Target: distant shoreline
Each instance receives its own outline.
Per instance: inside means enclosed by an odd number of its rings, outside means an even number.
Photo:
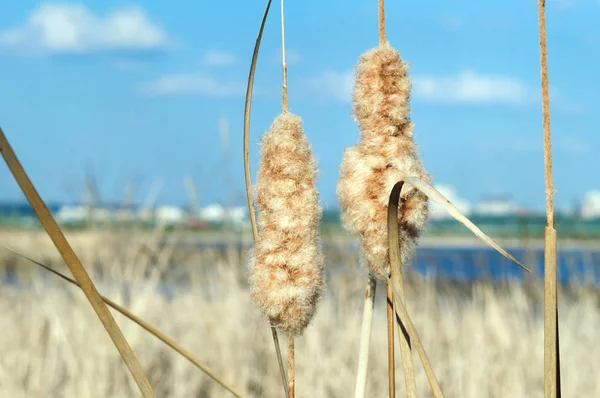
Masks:
[[[174,232],[181,235],[177,242],[210,244],[237,243],[241,242],[246,245],[251,245],[253,236],[248,232],[194,231]],[[424,236],[419,239],[418,246],[422,248],[455,248],[459,249],[490,247],[474,236]],[[50,239],[45,237],[46,233],[42,230],[34,230],[0,227],[0,241],[7,245],[18,245],[25,241],[37,241],[41,239],[51,245]],[[82,241],[90,243],[96,239],[116,238],[122,235],[132,236],[130,231],[110,231],[99,229],[100,230],[64,231],[67,238],[75,244]],[[498,237],[490,236],[505,249],[517,248],[540,249],[545,245],[542,238],[515,238]],[[564,249],[595,250],[600,249],[600,242],[596,240],[581,240],[569,238],[558,238],[558,249]],[[324,233],[321,239],[332,244],[349,245],[358,244],[358,238],[341,231],[334,233]],[[146,238],[155,233],[151,231],[139,231],[135,233],[139,239]]]

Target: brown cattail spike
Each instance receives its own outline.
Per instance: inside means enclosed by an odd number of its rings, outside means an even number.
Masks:
[[[389,195],[394,185],[400,180],[409,176],[428,182],[432,179],[424,168],[417,153],[417,147],[413,139],[413,125],[409,117],[410,108],[409,103],[411,84],[408,74],[408,65],[389,44],[385,44],[370,50],[361,56],[356,72],[356,81],[353,96],[353,110],[361,132],[361,139],[358,144],[345,150],[340,170],[340,178],[337,188],[344,226],[361,237],[363,253],[372,273],[379,279],[385,278],[381,270],[390,273],[387,234],[387,208]],[[402,193],[402,205],[398,218],[400,249],[403,264],[412,257],[416,241],[425,225],[428,216],[427,197],[415,188],[407,186]]]
[[[254,251],[250,274],[251,296],[273,324],[292,337],[302,333],[314,315],[323,287],[323,259],[318,234],[321,210],[315,185],[317,170],[309,144],[302,130],[302,118],[285,111],[276,118],[270,129],[264,136],[261,143],[261,155],[257,183],[257,201],[259,209],[259,224],[261,231]]]

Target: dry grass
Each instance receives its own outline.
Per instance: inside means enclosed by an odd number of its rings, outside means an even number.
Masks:
[[[278,366],[274,360],[270,331],[264,328],[264,320],[249,298],[245,258],[235,251],[222,253],[210,250],[190,256],[162,252],[165,263],[176,262],[186,265],[162,271],[162,278],[172,286],[177,282],[190,281],[191,289],[180,289],[171,299],[156,292],[157,283],[140,283],[139,278],[160,266],[136,259],[135,267],[144,267],[148,272],[133,271],[129,265],[132,244],[121,239],[97,241],[82,236],[74,245],[83,260],[109,263],[112,271],[92,274],[100,291],[161,329],[212,367],[215,372],[250,397],[273,397],[281,394]],[[539,285],[477,283],[469,286],[434,282],[408,273],[406,283],[407,304],[446,397],[543,397],[543,287]],[[0,286],[0,326],[4,332],[0,344],[0,396],[23,397],[76,397],[137,396],[138,391],[82,293],[49,275],[40,273],[2,252],[3,263],[11,262],[21,270],[25,289]],[[356,256],[348,255],[343,268],[327,270],[328,287],[313,322],[296,342],[296,383],[304,387],[296,394],[301,397],[336,397],[353,395],[364,291],[364,271],[358,268]],[[581,287],[573,287],[560,293],[560,320],[563,325],[576,325],[561,329],[562,388],[565,396],[590,397],[599,389],[600,349],[594,344],[600,323],[599,292]],[[119,315],[114,315],[140,361],[159,397],[227,397],[226,393],[214,382],[138,327]],[[367,389],[368,397],[386,396],[388,390],[386,313],[385,306],[376,306]],[[58,263],[57,257],[41,249],[40,241],[14,241],[6,243],[35,257]],[[415,367],[419,392],[429,389],[421,367]],[[114,282],[132,281],[131,289],[126,289]],[[398,393],[403,394],[403,382],[398,382]],[[399,368],[396,379],[403,380]]]

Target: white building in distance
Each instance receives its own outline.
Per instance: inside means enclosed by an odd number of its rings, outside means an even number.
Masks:
[[[581,205],[581,217],[584,219],[591,219],[600,218],[600,191],[594,190],[586,193],[582,204]]]
[[[476,213],[480,215],[491,216],[505,216],[514,215],[518,213],[520,209],[518,205],[510,197],[504,196],[490,196],[484,198],[479,202],[477,206]]]
[[[175,206],[165,206],[158,206],[155,211],[155,218],[158,223],[163,224],[169,224],[169,225],[182,223],[184,221],[186,214],[184,210],[179,207]]]

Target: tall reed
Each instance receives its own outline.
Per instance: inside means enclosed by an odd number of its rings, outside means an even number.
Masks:
[[[302,118],[288,111],[287,68],[285,56],[284,2],[281,0],[282,66],[282,111],[262,138],[256,189],[257,203],[259,212],[258,223],[260,229],[250,262],[250,274],[251,298],[274,325],[288,335],[288,397],[293,398],[295,394],[294,338],[302,333],[314,316],[317,303],[322,294],[324,279],[324,263],[319,236],[319,223],[322,213],[316,188],[317,167],[308,141],[302,129]]]
[[[431,178],[422,165],[413,136],[413,125],[409,117],[410,108],[409,104],[411,84],[408,74],[408,64],[400,58],[399,53],[389,45],[385,37],[383,0],[379,2],[379,46],[364,53],[360,58],[356,70],[353,98],[353,111],[360,130],[360,143],[345,150],[341,166],[337,190],[344,224],[350,230],[360,236],[364,256],[371,273],[381,280],[391,274],[387,231],[387,202],[393,186],[408,175],[429,182]],[[398,226],[402,263],[409,261],[413,254],[416,241],[428,220],[427,196],[413,186],[404,192],[401,210],[398,215]],[[388,310],[388,338],[390,342],[389,356],[390,396],[395,396],[394,381],[393,328],[394,320],[392,290],[389,285],[387,290]],[[416,395],[409,341],[401,331],[400,337],[408,396],[412,397]]]
[[[256,218],[251,177],[249,153],[250,149],[250,119],[254,79],[261,41],[265,25],[269,12],[272,0],[268,0],[263,14],[254,47],[250,67],[246,93],[244,115],[243,148],[244,175],[248,210],[254,244],[258,241],[258,227]],[[288,388],[288,382],[281,351],[278,334],[276,327],[271,324],[270,327],[280,372],[282,383],[286,397],[289,397]]]
[[[540,48],[540,61],[542,108],[544,147],[544,160],[545,182],[547,225],[545,229],[544,276],[544,388],[546,398],[561,397],[560,364],[559,328],[558,319],[556,252],[557,248],[556,231],[554,227],[554,187],[552,173],[552,162],[549,93],[546,35],[545,0],[538,0],[538,17]]]

